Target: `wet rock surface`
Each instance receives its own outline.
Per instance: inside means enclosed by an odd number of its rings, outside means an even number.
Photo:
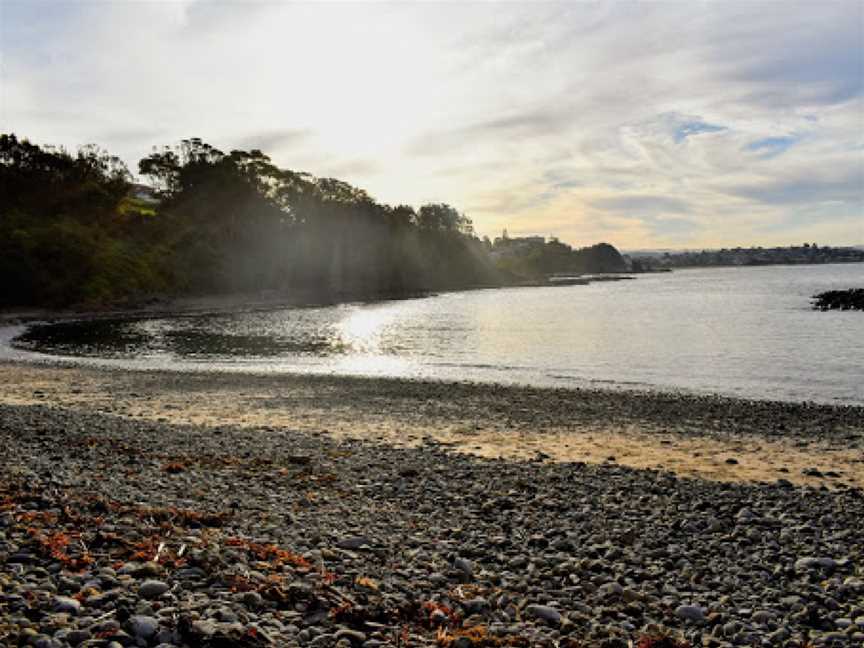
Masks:
[[[477,459],[458,454],[431,440],[419,448],[393,448],[281,429],[208,428],[143,422],[41,406],[0,406],[0,639],[8,646],[368,646],[625,646],[646,637],[671,636],[695,646],[861,646],[864,642],[864,494],[857,488],[830,490],[779,483],[748,485],[681,479],[669,473],[618,466]]]
[[[827,291],[813,296],[813,309],[824,311],[831,310],[864,310],[864,288],[856,288],[858,289],[838,290]]]

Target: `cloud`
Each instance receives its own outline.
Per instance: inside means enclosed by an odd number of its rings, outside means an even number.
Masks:
[[[542,137],[559,132],[572,120],[572,116],[564,113],[559,109],[547,109],[506,115],[455,128],[425,133],[409,143],[405,150],[408,155],[424,156],[451,155],[456,151],[490,142],[501,142]]]
[[[384,171],[378,162],[368,159],[356,159],[354,160],[343,161],[335,164],[323,166],[320,171],[321,175],[339,178],[349,178],[366,177],[378,174]]]
[[[632,215],[642,214],[675,213],[686,213],[691,210],[690,206],[681,199],[663,196],[641,195],[630,195],[617,197],[603,198],[592,201],[592,206],[603,210],[607,210],[619,213],[623,212]]]
[[[260,148],[282,166],[352,180],[386,203],[447,201],[468,212],[480,232],[544,232],[581,245],[596,236],[627,247],[707,246],[745,241],[768,244],[798,241],[803,232],[828,244],[861,238],[864,148],[864,6],[856,0],[825,3],[789,2],[778,12],[776,3],[420,3],[364,4],[176,1],[159,3],[52,3],[0,0],[0,121],[3,127],[38,142],[74,146],[95,141],[124,157],[132,169],[151,146],[198,135],[219,148]]]
[[[823,173],[814,170],[794,176],[729,187],[728,192],[732,195],[765,204],[785,206],[790,205],[814,205],[830,203],[856,205],[860,211],[860,215],[864,218],[864,166],[857,168],[851,168],[837,174]]]
[[[238,147],[245,150],[257,149],[269,155],[287,149],[305,144],[314,136],[314,131],[306,129],[275,130],[258,133],[241,135],[238,141]]]
[[[196,34],[201,30],[213,31],[227,26],[235,28],[248,22],[267,10],[266,3],[251,1],[199,0],[193,0],[181,4],[185,30]]]
[[[832,105],[862,96],[864,92],[864,58],[861,54],[864,19],[864,6],[859,2],[792,3],[786,16],[779,17],[780,29],[771,29],[774,18],[759,4],[739,9],[739,24],[728,29],[728,49],[715,51],[712,56],[722,65],[724,79],[745,84],[754,91],[747,96],[750,101],[780,107],[791,104]],[[734,54],[724,65],[721,58],[730,51]]]
[[[507,213],[513,215],[528,212],[529,216],[539,208],[548,203],[557,195],[553,192],[547,192],[537,191],[533,188],[517,188],[509,190],[498,190],[477,196],[473,201],[468,204],[468,212],[479,214],[490,214]]]
[[[648,228],[652,236],[657,240],[680,243],[692,239],[693,236],[701,232],[704,228],[702,224],[694,220],[685,218],[663,218],[650,216],[641,220]]]

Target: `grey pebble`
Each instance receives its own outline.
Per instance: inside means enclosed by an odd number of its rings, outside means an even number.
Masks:
[[[55,612],[77,615],[81,609],[81,603],[77,600],[73,598],[62,596],[55,596],[54,601],[53,608]]]
[[[132,615],[127,622],[127,627],[131,635],[135,637],[147,640],[156,635],[159,630],[159,622],[155,617],[140,615]]]
[[[676,608],[675,613],[676,616],[682,619],[693,622],[701,622],[705,620],[705,615],[704,611],[701,607],[693,605],[682,605]]]
[[[147,580],[142,583],[138,589],[139,595],[147,599],[153,599],[158,597],[167,592],[170,588],[165,582],[157,580]]]
[[[548,606],[536,604],[526,606],[525,610],[526,614],[554,624],[560,624],[562,618],[560,612],[554,608]]]

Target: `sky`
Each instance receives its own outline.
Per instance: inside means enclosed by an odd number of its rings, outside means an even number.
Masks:
[[[121,156],[133,171],[152,148],[196,136],[223,150],[260,148],[282,167],[347,180],[386,204],[448,202],[471,217],[481,235],[553,235],[577,247],[605,240],[625,249],[864,243],[864,3],[824,0],[809,2],[494,2],[306,3],[193,0],[131,1],[0,0],[0,128],[39,143],[75,147],[93,142]]]

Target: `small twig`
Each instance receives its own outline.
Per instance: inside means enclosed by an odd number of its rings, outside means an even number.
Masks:
[[[323,585],[324,589],[331,592],[352,606],[356,608],[359,604],[355,599],[350,596],[339,591],[332,586],[328,585]]]
[[[96,623],[112,616],[116,613],[116,610],[112,610],[108,612],[93,619],[93,623]]]

